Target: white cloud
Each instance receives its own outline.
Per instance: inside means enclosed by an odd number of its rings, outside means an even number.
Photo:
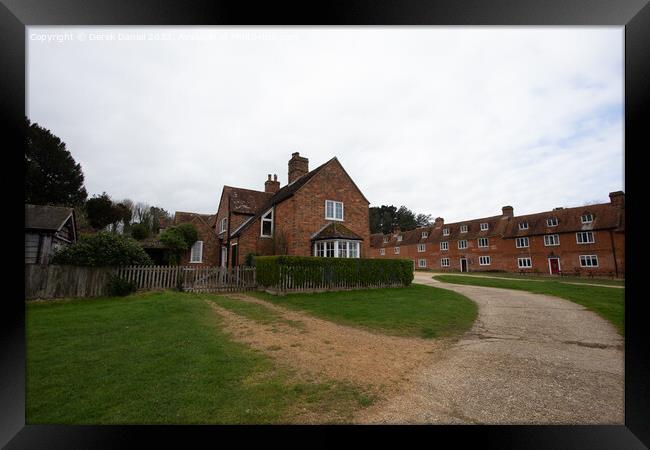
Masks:
[[[286,162],[295,150],[308,157],[312,168],[336,155],[373,205],[396,204],[452,221],[499,214],[501,206],[511,204],[516,214],[580,204],[623,188],[622,104],[623,100],[623,28],[520,28],[498,27],[458,28],[417,27],[413,28],[249,28],[175,29],[169,41],[51,42],[28,41],[28,116],[61,137],[84,169],[88,191],[157,204],[169,209],[214,213],[223,184],[262,190],[267,173],[277,173],[286,184]],[[179,29],[204,38],[217,31],[217,40],[180,41]],[[28,32],[50,34],[72,29],[31,27]],[[120,29],[99,27],[97,34],[118,36]],[[91,33],[94,29],[74,27],[72,33]]]

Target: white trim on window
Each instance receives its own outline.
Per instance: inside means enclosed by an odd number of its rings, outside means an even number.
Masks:
[[[394,254],[400,254],[400,248],[401,247],[398,246],[394,247]]]
[[[427,260],[425,259],[418,259],[418,267],[421,268],[426,268],[427,266]]]
[[[549,227],[554,227],[558,225],[558,221],[557,217],[550,217],[546,219],[546,225]]]
[[[325,219],[328,220],[344,221],[344,206],[343,202],[336,201],[332,200],[325,200]],[[327,207],[331,205],[331,209]]]
[[[518,258],[518,268],[522,269],[523,268],[532,268],[532,258],[528,257],[520,257],[522,258]]]
[[[458,249],[466,249],[468,248],[468,244],[467,240],[459,240],[458,243]]]
[[[449,248],[448,241],[441,241],[440,244],[440,250],[443,251],[447,251]]]
[[[426,245],[424,244],[418,244],[417,249],[418,252],[425,252],[426,248]]]
[[[461,225],[460,228],[460,233],[467,233],[468,229],[468,226],[466,225]]]
[[[401,242],[402,241],[402,237],[403,236],[399,235],[397,237],[397,242]]]
[[[227,217],[225,217],[221,219],[219,229],[219,233],[225,232],[227,228]]]
[[[380,251],[380,255],[385,255],[385,248],[381,248]]]
[[[527,221],[523,221],[525,222],[520,222],[518,225],[518,229],[521,230],[527,230],[529,227],[529,225]]]
[[[589,213],[588,213],[581,216],[581,223],[586,224],[593,222],[593,214]]]
[[[273,237],[274,221],[274,207],[265,212],[262,216],[260,222],[260,237]],[[265,224],[270,224],[270,234],[264,234],[264,228]]]
[[[192,245],[191,249],[190,256],[190,263],[202,263],[202,261],[203,241],[198,240]]]
[[[559,236],[558,234],[555,234],[551,235],[544,235],[544,245],[547,246],[559,246],[560,244]]]
[[[360,243],[356,241],[345,240],[326,240],[314,242],[313,252],[315,257],[360,258]],[[384,248],[380,249],[380,254],[383,254]]]
[[[483,238],[477,238],[477,244],[479,248],[485,248],[489,247],[489,243],[488,238],[481,237]]]
[[[528,248],[529,246],[529,238],[527,237],[518,237],[520,238],[516,238],[516,248]]]
[[[423,231],[421,235],[421,239],[424,239],[428,237],[428,232],[424,231]]]
[[[484,266],[491,265],[491,260],[490,256],[479,256],[479,265]]]
[[[586,232],[577,232],[576,235],[576,240],[577,244],[590,244],[595,243],[595,240],[594,233],[590,231]]]
[[[443,236],[449,236],[450,232],[449,228],[443,228]]]
[[[597,255],[580,255],[579,258],[581,267],[599,267]]]
[[[389,238],[390,237],[386,236],[383,238],[383,243],[387,243],[389,242]]]
[[[480,223],[480,230],[483,231],[488,230],[489,228],[489,223]]]
[[[448,258],[441,258],[440,263],[441,263],[441,267],[449,267],[450,265],[450,259]]]

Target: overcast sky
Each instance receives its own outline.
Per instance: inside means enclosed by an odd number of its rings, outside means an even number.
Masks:
[[[500,214],[503,205],[512,205],[516,215],[607,200],[609,191],[623,190],[623,27],[450,27],[244,27],[143,28],[29,27],[27,31],[28,59],[28,117],[61,138],[83,170],[89,195],[107,192],[114,199],[128,198],[173,210],[215,213],[223,184],[262,191],[268,173],[277,173],[283,187],[287,181],[287,162],[294,151],[308,158],[311,169],[336,156],[374,207],[384,204],[405,205],[414,211],[443,217],[449,222]]]

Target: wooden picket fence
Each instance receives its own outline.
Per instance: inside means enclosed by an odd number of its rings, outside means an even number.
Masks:
[[[25,299],[39,299],[100,296],[106,294],[106,287],[110,274],[115,272],[115,268],[66,266],[60,265],[25,264]]]
[[[318,267],[286,266],[282,265],[279,269],[279,282],[275,285],[266,287],[267,291],[273,293],[298,292],[315,292],[332,291],[376,288],[403,287],[403,283],[395,281],[393,282],[375,282],[369,283],[343,276],[337,277],[336,272],[329,270],[325,267]]]
[[[214,292],[251,290],[256,288],[255,273],[255,267],[240,266],[232,268],[217,267],[177,266],[125,266],[117,269],[117,275],[124,279],[135,283],[138,290],[170,289],[179,287],[188,292]]]

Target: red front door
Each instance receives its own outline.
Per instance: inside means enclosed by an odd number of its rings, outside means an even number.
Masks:
[[[559,274],[560,270],[559,263],[559,259],[557,258],[549,258],[549,263],[550,273],[554,275]]]

